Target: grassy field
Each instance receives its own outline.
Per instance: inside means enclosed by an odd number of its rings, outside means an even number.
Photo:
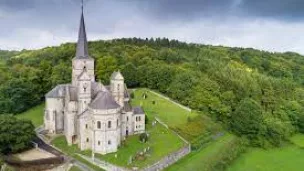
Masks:
[[[302,134],[298,134],[294,135],[294,136],[290,138],[290,141],[296,145],[302,148],[304,148],[304,135]]]
[[[133,106],[141,106],[145,109],[146,115],[150,118],[157,117],[167,124],[171,127],[176,127],[180,125],[185,124],[187,123],[188,117],[193,117],[197,116],[197,112],[190,112],[171,102],[152,93],[146,89],[137,89],[134,93],[134,97],[135,97],[132,101]],[[145,91],[147,94],[147,98],[143,100],[142,96]],[[153,101],[155,101],[155,104],[153,104]]]
[[[44,103],[42,104],[37,106],[27,111],[16,115],[17,118],[22,119],[27,119],[32,121],[35,127],[37,127],[43,124],[44,107]]]
[[[73,166],[72,166],[69,171],[81,171],[81,169],[77,168],[79,167]]]
[[[232,164],[228,171],[285,171],[300,171],[304,170],[304,161],[303,163],[304,155],[304,149],[302,148],[304,144],[304,135],[299,134],[292,137],[291,140],[295,145],[291,144],[284,147],[271,149],[267,150],[261,149],[251,149]]]
[[[192,152],[187,156],[165,170],[169,171],[173,171],[198,170],[204,170],[205,166],[208,165],[209,159],[212,158],[218,154],[221,150],[226,150],[223,148],[227,147],[224,145],[228,143],[231,141],[236,137],[230,134],[226,134],[217,140],[218,141],[213,142],[205,148],[200,149],[202,150]]]

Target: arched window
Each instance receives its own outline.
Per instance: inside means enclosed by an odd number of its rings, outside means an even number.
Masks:
[[[108,128],[111,128],[111,121],[108,121]]]
[[[127,120],[128,122],[129,118],[127,115]]]
[[[89,142],[89,138],[88,139],[87,137],[86,142]]]
[[[117,84],[117,89],[119,92],[120,88],[120,84]]]
[[[98,141],[98,145],[100,145],[100,141]]]
[[[111,141],[109,139],[108,144],[109,145],[111,145]]]
[[[97,128],[100,129],[101,127],[101,122],[99,120],[97,123]]]
[[[88,124],[85,124],[86,130],[88,128]]]
[[[117,128],[119,124],[119,120],[117,118]]]
[[[138,120],[139,121],[141,121],[141,117],[139,115]]]

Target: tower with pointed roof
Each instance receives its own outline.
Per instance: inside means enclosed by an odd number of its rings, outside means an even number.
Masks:
[[[46,101],[44,116],[44,130],[51,136],[62,133],[65,137],[68,145],[77,144],[80,150],[92,150],[93,154],[96,153],[104,154],[116,152],[121,143],[121,140],[129,135],[141,133],[145,131],[145,115],[143,111],[140,107],[132,107],[130,104],[130,97],[122,75],[119,71],[115,71],[110,78],[110,85],[105,86],[100,82],[95,82],[94,69],[94,59],[90,57],[88,50],[88,46],[83,11],[82,7],[78,38],[76,50],[76,54],[72,61],[72,83],[62,84],[55,87],[45,95]]]
[[[120,72],[121,71],[114,71],[112,75],[111,74],[110,83],[110,89],[114,98],[119,105],[124,106],[124,89],[125,91],[124,82],[124,78]]]
[[[94,68],[94,59],[89,56],[88,48],[88,44],[87,40],[85,24],[83,12],[83,6],[82,8],[79,31],[78,35],[78,39],[76,47],[76,54],[72,61],[72,84],[77,87],[78,81],[79,74],[80,76],[82,72],[86,71],[87,73],[90,77],[91,81],[95,81]]]

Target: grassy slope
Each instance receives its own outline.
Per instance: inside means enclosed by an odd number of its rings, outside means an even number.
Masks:
[[[166,170],[171,171],[175,171],[194,170],[203,170],[204,166],[207,165],[209,158],[213,158],[211,157],[218,154],[225,146],[224,144],[228,143],[234,139],[236,137],[230,134],[227,134],[225,135],[217,140],[217,141],[212,143],[205,148],[201,149],[201,150],[190,153],[188,156],[182,159],[173,165],[166,169]]]
[[[133,106],[142,106],[144,109],[148,117],[152,119],[153,117],[157,117],[167,124],[171,127],[176,127],[180,125],[188,123],[187,122],[187,118],[190,117],[188,116],[193,117],[197,115],[197,113],[188,111],[171,102],[152,93],[146,89],[137,89],[134,94],[136,98],[132,99]],[[147,99],[143,99],[142,96],[145,91],[147,94]],[[153,106],[152,102],[155,101],[154,105]]]
[[[44,103],[42,104],[37,106],[23,113],[19,114],[16,115],[17,118],[22,119],[27,119],[32,121],[35,127],[37,127],[43,124],[43,119],[44,107]]]
[[[79,167],[73,166],[72,166],[69,171],[81,171],[81,169],[77,168]]]
[[[304,161],[303,163],[304,155],[304,149],[302,148],[304,144],[304,135],[298,134],[291,138],[291,141],[296,145],[288,145],[284,147],[267,150],[261,149],[252,149],[248,152],[242,155],[227,171],[245,171],[243,170],[250,171],[302,171],[304,167]]]

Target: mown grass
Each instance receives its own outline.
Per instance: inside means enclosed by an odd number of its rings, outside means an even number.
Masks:
[[[295,144],[289,144],[283,147],[270,149],[266,150],[264,149],[254,148],[250,149],[247,153],[244,154],[229,167],[228,171],[245,171],[243,170],[250,171],[300,171],[304,170],[304,161],[303,163],[304,155],[304,148],[303,150],[304,142],[304,134],[297,134],[291,138],[291,142]]]
[[[304,148],[304,135],[302,134],[297,134],[293,136],[290,138],[290,140],[291,142],[298,146],[302,148]]]
[[[44,103],[42,104],[30,109],[29,110],[19,114],[15,115],[18,119],[24,119],[31,120],[35,127],[37,127],[43,124],[44,107],[45,107]]]
[[[81,169],[77,168],[79,167],[73,166],[72,166],[69,171],[81,171]]]
[[[188,120],[188,118],[191,118],[197,116],[197,112],[190,112],[185,109],[184,109],[168,100],[158,96],[152,93],[146,89],[136,89],[136,91],[134,91],[134,99],[132,99],[132,102],[133,106],[142,106],[146,114],[149,118],[152,118],[157,117],[167,124],[169,126],[175,128],[173,127],[178,127],[179,125],[186,124]],[[145,92],[147,94],[147,98],[145,99],[142,97]],[[152,103],[155,102],[155,104]]]
[[[205,166],[209,166],[211,161],[209,161],[218,155],[221,154],[221,151],[224,151],[227,146],[225,145],[228,144],[236,138],[236,137],[230,134],[225,134],[225,135],[221,137],[217,140],[211,143],[207,146],[205,148],[199,149],[201,150],[191,152],[190,154],[183,158],[173,165],[166,169],[164,170],[171,171],[176,171],[195,170],[199,170],[203,171],[209,169]]]

